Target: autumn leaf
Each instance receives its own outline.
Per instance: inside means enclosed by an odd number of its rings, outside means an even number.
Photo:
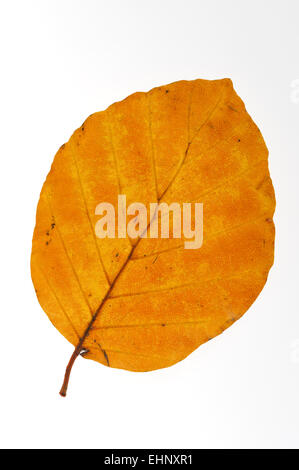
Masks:
[[[41,192],[34,231],[31,263],[32,277],[39,302],[53,324],[75,348],[66,371],[65,380],[60,393],[65,396],[72,364],[78,355],[97,361],[107,366],[135,371],[147,371],[170,366],[185,358],[200,345],[219,334],[245,313],[263,288],[273,261],[274,241],[274,226],[272,220],[275,204],[274,193],[268,169],[268,152],[261,133],[248,114],[241,99],[237,96],[229,79],[211,81],[205,80],[183,81],[156,88],[147,93],[136,93],[100,112],[91,115],[58,151]],[[142,202],[148,209],[151,202],[203,203],[204,221],[203,246],[196,250],[185,249],[184,240],[172,238],[97,238],[95,228],[98,218],[94,208],[104,200],[116,207],[119,194],[126,195],[127,203]]]

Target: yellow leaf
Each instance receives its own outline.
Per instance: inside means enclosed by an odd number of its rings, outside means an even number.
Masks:
[[[72,364],[79,354],[108,366],[135,371],[147,371],[170,366],[183,359],[203,343],[220,333],[246,312],[263,287],[273,261],[274,241],[274,226],[272,220],[275,204],[274,193],[268,169],[268,152],[260,132],[248,114],[241,99],[237,96],[229,79],[210,81],[205,80],[183,81],[156,88],[147,93],[136,93],[100,112],[91,115],[85,122],[58,151],[40,195],[33,241],[31,264],[32,277],[40,304],[56,328],[76,347],[68,366],[61,394],[65,395]],[[127,205],[140,201],[149,211],[151,203],[203,203],[204,222],[203,246],[195,250],[184,249],[184,239],[170,238],[128,238],[96,238],[95,227],[99,217],[95,213],[96,206],[104,200],[117,208],[119,194],[126,196]]]

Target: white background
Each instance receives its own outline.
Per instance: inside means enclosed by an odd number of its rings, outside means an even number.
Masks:
[[[0,446],[6,448],[104,448],[299,447],[299,387],[298,230],[299,21],[299,0],[225,0],[150,0],[80,0],[1,1],[0,39],[1,49],[0,101],[1,105],[1,307]],[[252,116],[261,129],[270,151],[270,168],[277,199],[275,221],[277,230],[275,263],[263,292],[244,317],[216,339],[202,346],[184,361],[168,369],[141,374],[106,368],[97,363],[79,358],[73,368],[68,396],[65,400],[58,395],[66,364],[73,348],[50,323],[37,302],[30,277],[30,250],[39,193],[55,153],[87,116],[136,91],[147,91],[153,87],[182,79],[206,78],[213,79],[230,77]]]

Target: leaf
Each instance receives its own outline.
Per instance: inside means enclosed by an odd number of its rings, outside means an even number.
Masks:
[[[65,395],[72,364],[79,354],[108,366],[135,371],[147,371],[170,366],[183,359],[203,343],[220,333],[243,315],[256,298],[263,287],[273,261],[274,241],[274,226],[272,220],[275,204],[274,194],[267,163],[268,153],[262,135],[248,114],[241,99],[237,96],[229,79],[210,81],[205,80],[183,81],[156,88],[147,93],[136,93],[100,112],[91,115],[85,122],[58,151],[40,195],[33,241],[31,264],[33,282],[41,305],[54,325],[75,347],[66,374],[61,394]],[[96,206],[105,200],[117,207],[118,194],[126,194],[128,204],[141,201],[148,209],[151,202],[202,202],[204,214],[204,235],[202,248],[195,250],[184,249],[184,240],[171,238],[100,239],[95,236]]]

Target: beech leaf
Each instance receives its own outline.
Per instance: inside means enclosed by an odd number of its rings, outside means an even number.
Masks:
[[[38,205],[31,257],[32,278],[40,304],[53,324],[75,348],[67,368],[61,395],[65,396],[71,368],[77,356],[95,360],[106,366],[134,371],[147,371],[168,367],[182,360],[203,343],[219,334],[245,313],[263,288],[273,261],[274,243],[274,227],[272,219],[275,206],[275,197],[268,169],[268,152],[262,136],[233,88],[231,80],[227,79],[209,81],[200,79],[192,81],[181,81],[153,89],[147,93],[135,93],[124,100],[113,104],[107,110],[92,114],[58,151],[42,189]],[[151,203],[203,203],[203,245],[198,249],[185,249],[183,238],[98,238],[94,229],[99,218],[94,209],[103,201],[110,203],[117,209],[118,195],[126,195],[127,204],[140,201],[148,210]]]

